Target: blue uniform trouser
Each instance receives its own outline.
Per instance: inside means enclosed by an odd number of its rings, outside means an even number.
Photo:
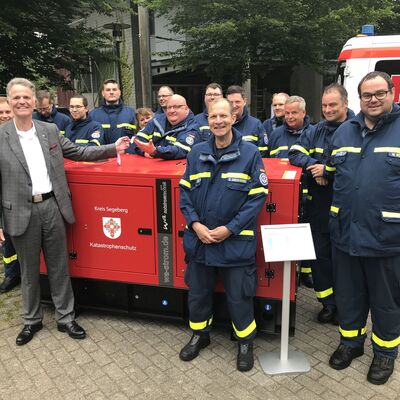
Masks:
[[[236,339],[242,342],[250,341],[256,336],[256,325],[254,317],[254,311],[253,298],[255,294],[257,282],[256,265],[237,267],[211,267],[200,263],[190,262],[187,267],[185,275],[185,282],[189,288],[188,304],[189,310],[189,324],[191,329],[195,332],[202,333],[210,331],[212,322],[213,310],[213,297],[216,281],[217,271],[222,281],[224,286],[229,311],[232,322],[234,335]]]
[[[20,267],[16,252],[14,248],[13,244],[9,236],[5,233],[5,240],[3,246],[3,258],[5,273],[5,277],[11,278],[11,279],[15,277],[20,276]]]
[[[372,327],[371,340],[374,353],[393,358],[397,357],[400,340],[400,256],[384,257],[354,257],[333,246],[333,256],[335,291],[338,313],[339,328],[341,335],[341,343],[353,347],[362,347],[366,338],[366,324],[369,311],[371,311]]]
[[[333,285],[333,277],[332,254],[331,241],[329,232],[314,231],[312,231],[314,246],[315,246],[316,260],[313,265],[312,271],[314,287],[317,299],[325,306],[335,306],[335,299]]]

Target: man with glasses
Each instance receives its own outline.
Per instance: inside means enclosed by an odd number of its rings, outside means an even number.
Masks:
[[[165,113],[168,100],[174,93],[174,91],[168,86],[161,86],[158,91],[157,95],[157,99],[159,104],[159,106],[155,112],[155,116],[162,115]]]
[[[343,123],[336,131],[332,143],[331,160],[326,170],[334,172],[333,198],[330,210],[330,226],[333,255],[335,294],[338,313],[339,330],[341,334],[339,346],[328,361],[332,368],[340,370],[349,366],[353,359],[364,354],[364,344],[367,334],[366,326],[369,311],[371,312],[372,326],[371,339],[374,356],[366,379],[373,384],[384,384],[392,374],[400,340],[400,149],[400,107],[394,103],[394,86],[390,76],[383,72],[374,71],[363,77],[358,87],[360,99],[361,112],[353,119]]]
[[[52,123],[56,124],[61,134],[64,134],[66,126],[70,123],[70,118],[66,115],[58,111],[54,104],[54,98],[52,94],[48,91],[44,90],[38,90],[36,96],[36,112],[33,113],[33,119],[45,122]]]
[[[92,119],[88,114],[89,111],[88,106],[88,101],[86,97],[82,95],[74,95],[70,100],[69,110],[73,121],[66,127],[65,136],[72,142],[80,146],[99,146],[105,143],[104,132],[100,123],[92,120]]]
[[[115,143],[117,139],[123,136],[132,137],[136,131],[135,110],[131,107],[125,106],[121,96],[121,91],[118,82],[113,79],[108,79],[103,82],[102,96],[103,100],[100,106],[92,110],[89,114],[93,121],[97,121],[101,124],[104,131],[105,143]]]
[[[210,103],[219,98],[222,98],[223,94],[222,87],[217,83],[211,83],[207,85],[205,92],[204,99],[205,108],[202,113],[197,114],[195,117],[196,122],[199,124],[199,129],[201,133],[202,140],[208,140],[210,136],[211,132],[208,123],[208,110]]]
[[[199,141],[200,134],[197,123],[195,122],[194,115],[187,105],[186,100],[183,96],[177,95],[172,95],[168,100],[165,114],[156,116],[135,136],[133,145],[128,150],[128,152],[148,157],[167,159],[180,159],[185,158],[195,142]]]

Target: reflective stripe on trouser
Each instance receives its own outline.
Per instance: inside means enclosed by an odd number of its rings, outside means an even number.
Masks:
[[[5,273],[5,277],[13,278],[20,275],[20,267],[18,259],[12,242],[10,237],[6,233],[5,240],[3,246],[3,258]]]
[[[325,305],[335,305],[335,299],[333,285],[333,278],[332,255],[330,236],[328,232],[312,231],[313,238],[316,256],[317,258],[313,264],[312,273],[315,293],[318,300]]]
[[[308,274],[312,272],[312,268],[314,263],[314,260],[305,260],[300,262],[299,271],[299,272],[304,274]]]
[[[234,336],[240,341],[248,341],[253,339],[256,334],[256,326],[254,318],[254,311],[253,298],[255,294],[256,285],[257,281],[255,265],[243,267],[212,267],[199,263],[192,262],[188,264],[185,276],[185,282],[189,287],[188,304],[190,325],[191,329],[201,332],[208,332],[211,328],[210,321],[212,317],[213,309],[213,296],[217,273],[218,273],[224,285],[228,307],[233,326]]]
[[[386,257],[354,257],[338,249],[333,246],[333,259],[336,302],[338,310],[338,319],[340,327],[343,331],[341,335],[341,342],[352,347],[362,346],[367,335],[362,330],[366,326],[369,310],[371,310],[372,328],[372,344],[374,352],[392,358],[396,357],[400,340],[400,267],[400,256]],[[355,336],[345,333],[353,331],[361,332]]]

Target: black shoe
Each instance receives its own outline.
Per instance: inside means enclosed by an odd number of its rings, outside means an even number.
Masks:
[[[389,378],[392,374],[394,369],[394,359],[386,357],[381,355],[375,354],[367,375],[367,380],[371,383],[376,385],[380,385],[386,383]]]
[[[34,336],[36,332],[40,331],[43,327],[42,321],[38,323],[30,325],[24,325],[23,329],[21,331],[18,335],[16,339],[16,345],[21,346],[29,342]]]
[[[323,305],[323,306],[322,310],[318,313],[317,320],[321,323],[328,323],[330,322],[337,325],[336,312],[336,307],[334,306],[329,306]]]
[[[83,339],[86,337],[86,333],[84,329],[74,320],[66,324],[57,324],[58,331],[63,332],[67,332],[70,337],[76,339]]]
[[[210,344],[210,337],[208,333],[202,334],[196,334],[194,333],[191,338],[189,342],[182,348],[179,354],[180,359],[184,361],[191,361],[199,355],[200,350],[206,347]]]
[[[253,347],[253,343],[240,343],[238,344],[237,365],[237,369],[242,372],[248,371],[252,369],[254,365]]]
[[[19,275],[16,276],[11,278],[9,277],[5,277],[5,278],[0,286],[0,292],[3,293],[7,292],[11,290],[15,287],[21,283],[21,279]]]
[[[363,347],[358,347],[354,348],[347,346],[341,343],[329,359],[329,364],[333,369],[340,370],[347,368],[351,363],[354,358],[362,356],[364,353]]]
[[[314,287],[312,275],[311,273],[300,273],[300,284],[303,285],[308,288],[312,288]]]

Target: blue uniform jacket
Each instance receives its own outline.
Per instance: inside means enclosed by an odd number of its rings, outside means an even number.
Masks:
[[[269,157],[274,158],[288,158],[289,150],[294,143],[299,139],[300,135],[304,133],[311,134],[314,130],[314,126],[311,125],[309,116],[304,117],[304,123],[302,127],[298,130],[292,130],[287,126],[285,122],[279,127],[274,130],[270,136],[269,141]]]
[[[210,138],[211,132],[208,123],[208,112],[205,108],[203,112],[196,115],[195,116],[195,120],[199,126],[200,135],[201,141],[206,141]]]
[[[37,112],[33,112],[33,119],[38,120],[44,122],[52,123],[56,124],[61,134],[64,134],[66,128],[68,124],[70,124],[71,120],[68,116],[60,112],[59,113],[57,109],[53,104],[52,111],[49,117],[45,117],[41,114]]]
[[[247,107],[244,107],[243,113],[240,118],[236,120],[233,126],[236,129],[242,134],[243,140],[252,143],[257,146],[260,152],[262,157],[266,157],[268,150],[268,137],[262,124],[260,120],[249,115]]]
[[[330,179],[327,186],[318,185],[310,172],[306,171],[306,168],[315,164],[323,164],[325,168],[330,156],[330,152],[333,135],[336,130],[343,122],[330,122],[323,120],[314,126],[314,130],[306,130],[300,136],[295,144],[290,147],[289,152],[289,159],[291,164],[302,167],[307,180],[307,216],[313,230],[328,232],[329,212],[333,194],[333,181]],[[354,117],[354,112],[348,109],[347,120]]]
[[[153,118],[142,130],[137,133],[136,137],[141,141],[146,143],[152,140],[156,148],[155,157],[166,159],[180,159],[185,158],[195,142],[199,141],[199,134],[198,125],[195,121],[193,112],[189,111],[189,116],[174,127],[169,126],[167,118],[165,114]],[[133,144],[128,148],[127,153],[143,155],[143,152]]]
[[[135,110],[132,108],[124,105],[121,99],[117,105],[107,105],[103,99],[101,106],[92,110],[89,114],[93,121],[97,121],[101,124],[104,131],[106,145],[107,144],[115,143],[118,138],[125,136],[132,137],[136,131]]]
[[[397,105],[393,105],[392,112],[384,115],[378,120],[374,128],[370,131],[365,125],[362,111],[353,119],[342,124],[336,131],[333,138],[330,166],[334,171],[333,199],[330,211],[330,219],[331,241],[341,250],[353,256],[380,257],[400,255],[400,109]]]
[[[196,261],[207,265],[221,267],[247,266],[255,263],[257,225],[257,217],[264,203],[268,190],[267,179],[261,157],[255,146],[243,141],[239,132],[233,129],[234,138],[232,144],[225,149],[218,160],[215,154],[215,140],[213,136],[207,141],[194,146],[188,156],[186,170],[180,182],[180,207],[187,223],[183,241],[187,261]],[[198,221],[211,229],[221,226],[225,226],[233,233],[222,243],[205,245],[198,239],[197,235],[191,228],[194,221]]]
[[[284,120],[284,118],[279,119],[274,116],[268,119],[263,122],[263,126],[268,136],[270,136],[273,130],[282,125]]]
[[[104,136],[104,132],[102,128],[100,123],[92,120],[92,119],[89,115],[86,119],[74,120],[66,127],[65,136],[72,142],[78,145],[82,146],[101,145],[105,144]]]

